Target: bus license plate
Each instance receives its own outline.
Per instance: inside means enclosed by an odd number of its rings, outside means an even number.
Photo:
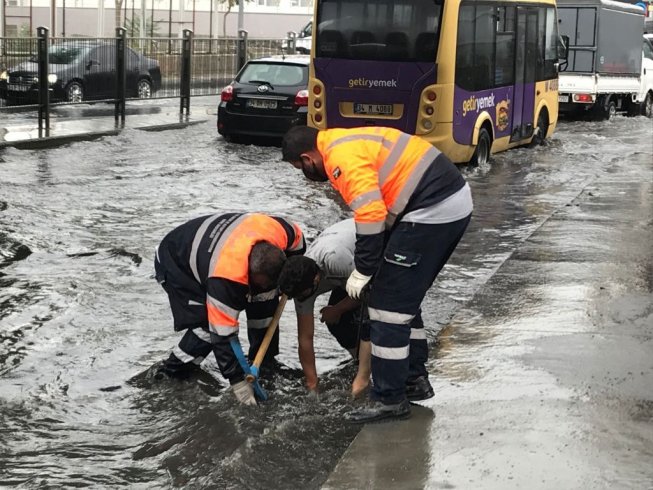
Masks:
[[[9,83],[7,87],[9,91],[15,91],[26,92],[30,90],[30,86],[28,85],[10,84]]]
[[[392,115],[393,111],[393,105],[389,104],[370,104],[354,103],[354,114],[375,115]]]
[[[247,106],[250,107],[260,109],[277,109],[277,101],[273,100],[251,99],[247,100]]]
[[[569,96],[567,95],[559,95],[558,98],[558,102],[561,103],[565,103],[569,102]]]

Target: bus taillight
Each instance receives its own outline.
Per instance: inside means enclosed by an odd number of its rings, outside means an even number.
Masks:
[[[300,106],[307,106],[308,104],[308,100],[309,94],[308,90],[301,90],[296,94],[295,101],[295,105]]]
[[[433,115],[434,111],[434,108],[430,106],[427,106],[425,109],[425,113],[430,116]]]
[[[316,114],[315,116],[315,120],[318,124],[319,123],[322,121],[322,115],[320,114]]]
[[[314,107],[317,109],[321,108],[322,104],[320,100],[315,100],[314,103]]]
[[[427,99],[432,102],[436,100],[437,98],[437,97],[436,93],[432,91],[428,91],[426,95],[427,95]]]
[[[318,85],[314,85],[313,89],[313,93],[316,95],[320,95],[322,91],[321,87]]]

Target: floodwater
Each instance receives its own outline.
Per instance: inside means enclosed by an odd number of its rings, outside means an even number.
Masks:
[[[335,193],[326,186],[306,182],[301,174],[282,161],[276,147],[228,144],[216,135],[214,121],[182,130],[155,133],[127,130],[120,135],[49,150],[3,150],[0,157],[0,478],[4,484],[38,487],[91,486],[257,488],[319,488],[360,428],[343,423],[343,414],[352,406],[347,387],[355,368],[325,329],[319,327],[316,340],[323,390],[318,402],[304,395],[297,356],[292,304],[288,306],[281,322],[281,370],[265,375],[271,400],[258,408],[238,406],[220,377],[213,359],[204,362],[206,376],[182,382],[154,380],[151,369],[180,338],[172,329],[166,295],[152,278],[152,254],[157,243],[172,227],[198,215],[216,212],[255,210],[286,215],[301,223],[309,237],[349,214]],[[609,122],[562,122],[549,144],[535,149],[519,149],[497,155],[488,167],[462,170],[472,186],[476,209],[470,229],[425,301],[423,310],[429,337],[434,343],[438,332],[529,236],[559,209],[572,201],[598,174],[627,166],[629,159],[653,154],[650,119],[619,117]]]

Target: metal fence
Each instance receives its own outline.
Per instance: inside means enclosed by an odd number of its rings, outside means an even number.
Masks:
[[[184,38],[126,38],[124,29],[117,29],[116,38],[50,38],[46,28],[38,28],[38,38],[0,38],[0,111],[10,106],[31,105],[47,111],[52,104],[75,104],[102,101],[116,102],[116,118],[126,99],[181,98],[183,111],[185,97],[215,95],[236,76],[237,72],[248,59],[283,54],[284,49],[290,52],[294,51],[294,39],[249,39],[246,31],[241,31],[238,38],[205,39],[192,37],[192,31],[184,31]],[[39,79],[39,67],[46,79]],[[45,88],[47,97],[38,87]]]

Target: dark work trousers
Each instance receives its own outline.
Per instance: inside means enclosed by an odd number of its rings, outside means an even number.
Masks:
[[[165,363],[164,370],[173,375],[181,375],[201,363],[212,350],[217,359],[221,349],[231,350],[230,343],[218,342],[218,336],[209,331],[206,304],[206,292],[203,286],[191,275],[178,266],[165,251],[165,247],[160,246],[155,261],[156,279],[167,293],[173,317],[175,331],[187,330]],[[248,340],[250,345],[248,357],[253,360],[264,337],[267,325],[273,316],[279,301],[276,291],[271,291],[248,298],[246,307]],[[265,364],[278,354],[279,331],[277,329],[264,359]]]
[[[420,311],[420,306],[426,293],[458,244],[470,220],[471,215],[461,220],[444,224],[427,224],[400,222],[391,233],[385,248],[383,260],[374,278],[370,293],[369,308],[372,349],[371,363],[373,380],[371,398],[387,404],[397,403],[405,399],[405,385],[410,376],[426,374],[426,364],[428,353]],[[411,338],[416,341],[414,350]]]
[[[336,339],[341,346],[350,351],[358,349],[359,340],[369,340],[369,323],[366,319],[366,313],[362,314],[362,308],[358,307],[356,309],[349,311],[342,315],[339,322],[334,325],[327,325],[328,330]],[[331,292],[328,303],[330,305],[334,305],[348,297],[346,290],[340,287],[336,287]]]

